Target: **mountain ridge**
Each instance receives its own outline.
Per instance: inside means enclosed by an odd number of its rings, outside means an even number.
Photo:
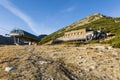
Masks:
[[[76,22],[75,22],[68,26],[70,28],[75,28],[75,27],[84,25],[92,22],[104,17],[109,17],[107,16],[106,16],[100,13],[95,13],[93,14],[92,14],[84,18],[79,20]]]
[[[92,28],[94,30],[98,30],[100,27],[104,32],[108,33],[112,33],[116,34],[116,38],[119,36],[120,32],[120,18],[114,18],[109,16],[105,16],[105,15],[99,13],[95,13],[95,14],[90,15],[76,22],[72,23],[72,24],[61,29],[47,36],[40,41],[40,44],[43,44],[50,41],[60,37],[64,35],[65,32],[67,32],[80,29],[85,28]],[[119,43],[120,43],[120,41],[117,40],[119,39],[115,40],[116,41]],[[114,42],[112,41],[113,42],[107,42],[111,44]]]

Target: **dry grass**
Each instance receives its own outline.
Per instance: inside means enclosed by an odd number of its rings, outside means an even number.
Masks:
[[[99,49],[101,50],[96,49],[92,49],[89,47],[94,45],[89,45],[78,47],[61,45],[60,47],[59,45],[53,46],[47,46],[43,45],[45,46],[1,46],[0,49],[0,78],[3,79],[16,79],[20,80],[27,79],[39,80],[40,79],[45,80],[49,79],[62,80],[71,79],[75,80],[75,79],[79,80],[80,79],[85,80],[89,79],[96,80],[120,80],[120,49],[103,49],[105,50]],[[10,66],[9,65],[15,66],[18,68],[8,73],[4,71],[5,67]],[[47,64],[41,64],[42,61],[50,61],[53,63]],[[119,54],[113,54],[113,52],[117,52]],[[63,66],[62,68],[61,70],[61,66]],[[74,76],[72,77],[69,76]]]

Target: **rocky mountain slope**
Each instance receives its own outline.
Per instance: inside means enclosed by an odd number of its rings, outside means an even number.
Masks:
[[[95,13],[95,14],[90,15],[85,18],[78,21],[74,23],[67,27],[66,27],[65,31],[66,29],[66,31],[77,27],[80,26],[87,24],[88,24],[95,21],[104,17],[107,17],[99,13]]]
[[[91,45],[81,46],[79,47],[59,45],[60,46],[49,46],[51,45],[47,46],[4,46],[0,46],[0,79],[3,80],[120,80],[120,49],[115,49],[109,46],[95,45]]]
[[[98,30],[100,27],[104,32],[111,33],[112,33],[116,35],[116,37],[112,40],[105,43],[109,43],[113,45],[118,46],[117,44],[120,44],[119,38],[120,30],[120,18],[115,18],[107,16],[101,15],[103,14],[95,13],[97,14],[93,14],[89,16],[87,16],[87,17],[76,22],[72,24],[57,31],[47,36],[40,41],[40,44],[43,44],[59,37],[63,36],[65,32],[71,31],[73,30],[77,30],[83,28],[91,28],[95,30]]]

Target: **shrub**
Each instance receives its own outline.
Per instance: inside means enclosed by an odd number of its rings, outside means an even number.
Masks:
[[[118,42],[114,42],[110,45],[113,46],[115,48],[120,48],[120,42],[116,41]]]
[[[116,48],[120,48],[120,36],[116,36],[114,39],[110,40],[111,44],[110,42],[111,46],[112,46]]]

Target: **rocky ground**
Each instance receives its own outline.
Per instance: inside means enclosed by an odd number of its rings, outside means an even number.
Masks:
[[[120,49],[115,49],[109,46],[89,45],[77,47],[73,46],[57,45],[49,45],[47,46],[0,46],[0,80],[120,80]]]

